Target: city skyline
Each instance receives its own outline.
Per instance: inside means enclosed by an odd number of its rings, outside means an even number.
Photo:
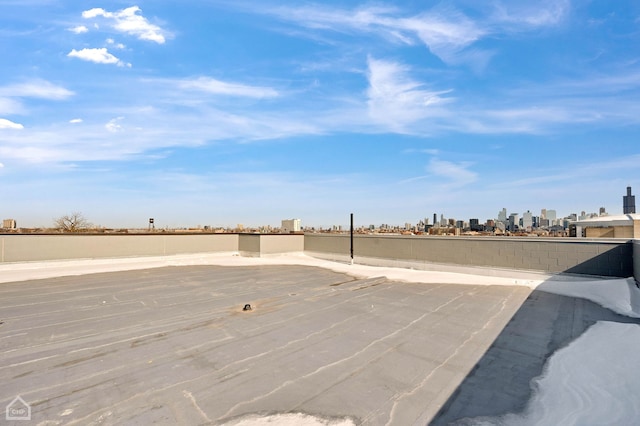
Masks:
[[[55,218],[78,210],[96,225],[143,228],[152,216],[159,227],[278,225],[285,218],[301,218],[303,226],[346,225],[352,211],[358,224],[401,224],[437,214],[460,219],[493,219],[504,206],[508,213],[555,209],[559,217],[606,208],[609,214],[622,214],[626,186],[639,188],[640,80],[640,4],[629,0],[606,4],[579,1],[467,2],[324,2],[320,3],[188,0],[180,3],[157,1],[103,3],[0,0],[0,48],[6,60],[0,71],[0,217],[16,219],[20,227],[49,227]]]
[[[429,227],[451,226],[458,227],[462,224],[466,227],[473,227],[474,223],[484,226],[491,222],[503,222],[507,226],[515,215],[515,222],[526,220],[523,229],[532,226],[531,221],[535,219],[535,228],[541,227],[545,228],[569,221],[582,220],[590,217],[607,216],[611,215],[605,207],[600,207],[597,212],[588,212],[583,210],[579,213],[574,212],[559,216],[555,209],[542,208],[538,214],[528,210],[524,212],[515,212],[502,208],[495,216],[482,219],[475,217],[465,218],[454,216],[447,216],[443,213],[433,213],[433,217],[428,215],[415,220],[395,223],[383,222],[374,223],[354,222],[355,229],[364,229],[373,227],[377,229],[390,228],[424,230],[425,225]],[[221,225],[208,223],[188,224],[183,224],[175,226],[160,225],[157,230],[170,229],[181,230],[196,229],[212,231],[219,229],[231,230],[235,232],[244,229],[260,229],[268,231],[281,228],[292,229],[297,231],[313,229],[321,230],[338,229],[343,231],[348,230],[349,226],[339,222],[328,225],[322,225],[305,223],[302,218],[293,218],[289,219],[283,219],[278,223],[262,223],[246,225],[241,223]],[[143,225],[128,227],[120,227],[94,223],[81,212],[74,212],[64,217],[79,217],[83,224],[82,229],[127,229],[156,231],[156,218],[148,218]],[[4,218],[2,227],[6,229],[56,229],[62,218],[54,218],[50,225],[33,227],[19,226],[15,218]],[[540,219],[549,221],[544,224],[540,224]],[[632,188],[627,188],[628,193]]]

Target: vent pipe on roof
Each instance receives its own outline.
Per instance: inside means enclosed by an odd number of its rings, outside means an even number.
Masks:
[[[351,264],[353,264],[354,260],[354,245],[353,247],[354,239],[354,230],[353,213],[351,213],[350,216],[350,250]]]

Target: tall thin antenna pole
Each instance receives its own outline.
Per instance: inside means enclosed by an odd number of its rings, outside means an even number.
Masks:
[[[354,260],[354,230],[353,213],[351,213],[350,216],[350,250],[351,264],[353,264]]]

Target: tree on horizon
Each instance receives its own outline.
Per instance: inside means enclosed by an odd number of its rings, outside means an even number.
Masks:
[[[81,212],[74,212],[73,213],[61,216],[61,217],[54,219],[54,227],[62,232],[71,233],[80,232],[88,230],[92,225],[84,216]]]

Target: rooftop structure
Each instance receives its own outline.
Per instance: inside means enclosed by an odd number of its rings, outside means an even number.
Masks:
[[[621,215],[617,215],[603,216],[587,219],[575,221],[574,224],[583,228],[585,232],[585,237],[592,238],[640,238],[640,214],[625,214]]]

